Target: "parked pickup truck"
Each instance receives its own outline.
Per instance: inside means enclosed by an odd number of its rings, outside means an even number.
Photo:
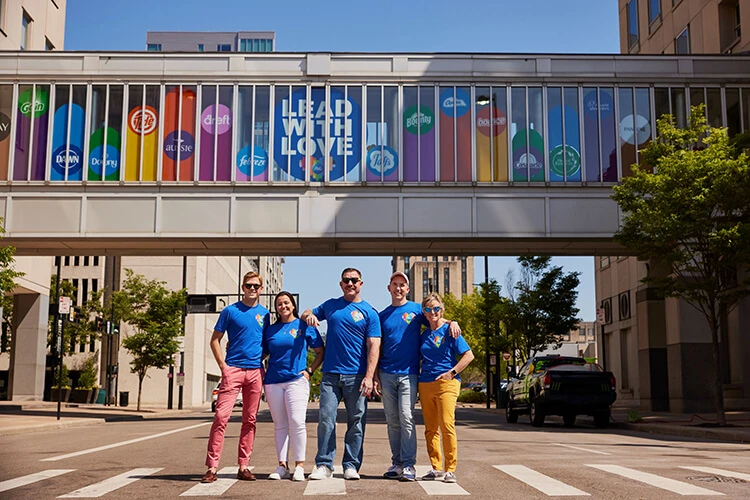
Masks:
[[[547,415],[561,415],[566,426],[573,426],[578,415],[586,415],[593,416],[596,427],[603,428],[609,424],[612,405],[616,398],[616,385],[614,375],[610,372],[605,372],[598,364],[590,363],[583,358],[556,356],[540,356],[529,359],[521,369],[518,377],[509,383],[507,390],[506,420],[510,423],[517,422],[519,414],[529,414],[531,423],[535,427],[542,426]]]

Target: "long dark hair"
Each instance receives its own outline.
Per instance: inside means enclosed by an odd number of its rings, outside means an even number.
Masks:
[[[292,314],[294,318],[299,318],[296,302],[292,294],[286,291],[282,291],[277,294],[274,299],[274,309],[277,315],[276,323],[281,322],[281,318],[278,312],[277,305],[277,300],[282,296],[287,296],[290,300],[293,307]]]

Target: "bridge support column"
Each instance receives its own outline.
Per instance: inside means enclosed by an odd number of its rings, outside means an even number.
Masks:
[[[16,401],[41,401],[43,397],[45,377],[45,368],[47,345],[47,330],[49,307],[49,296],[44,294],[20,294],[14,296],[13,330],[9,378],[9,399]]]

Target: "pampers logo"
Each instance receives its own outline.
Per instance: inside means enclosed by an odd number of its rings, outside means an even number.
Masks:
[[[255,318],[257,322],[260,326],[263,326],[264,322],[263,316],[260,314],[256,314],[256,316]]]
[[[351,312],[351,316],[354,322],[356,323],[364,319],[364,315],[358,310],[355,310]]]
[[[402,315],[402,319],[408,324],[412,321],[416,314],[407,312]]]
[[[466,114],[469,110],[470,96],[464,89],[458,88],[455,89],[455,94],[453,88],[449,88],[442,91],[440,95],[440,109],[442,113],[450,117],[460,117]]]

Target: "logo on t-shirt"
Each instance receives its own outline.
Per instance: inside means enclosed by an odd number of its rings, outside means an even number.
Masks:
[[[415,314],[416,313],[406,312],[402,315],[402,319],[408,324],[412,321],[415,316]]]
[[[432,340],[435,347],[439,348],[441,345],[444,337],[442,336],[433,336],[433,338]]]
[[[262,327],[264,323],[264,320],[262,315],[257,313],[255,318],[258,324]]]
[[[298,335],[298,330],[293,328],[286,332],[291,336],[296,339]]]
[[[364,319],[364,315],[358,310],[355,310],[351,312],[351,316],[354,322],[356,323]]]

